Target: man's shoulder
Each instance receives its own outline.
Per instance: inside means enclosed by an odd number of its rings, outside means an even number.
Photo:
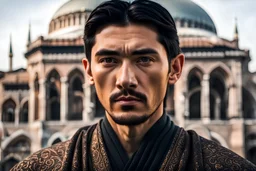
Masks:
[[[42,149],[34,153],[26,158],[22,161],[16,165],[11,169],[12,171],[21,170],[53,170],[60,169],[62,166],[62,162],[65,154],[67,150],[70,143],[70,140],[66,140],[68,141],[58,143],[50,147]]]
[[[205,168],[207,168],[207,170],[221,170],[225,169],[234,170],[245,170],[243,169],[250,170],[256,170],[256,166],[249,161],[240,156],[234,152],[228,149],[213,141],[205,139],[205,138],[199,136],[199,137],[201,144],[202,152]]]
[[[88,126],[81,128],[76,132],[72,138],[66,141],[55,144],[52,146],[45,148],[42,149],[32,154],[16,165],[10,170],[12,171],[25,170],[57,170],[62,168],[65,157],[65,156],[70,148],[70,146],[76,137],[80,134],[86,133],[86,132],[90,127],[91,126]]]

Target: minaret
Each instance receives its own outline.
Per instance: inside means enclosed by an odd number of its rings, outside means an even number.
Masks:
[[[12,60],[13,56],[12,43],[12,37],[10,34],[10,43],[9,56],[9,71],[12,71],[13,69],[13,61]]]
[[[235,44],[236,48],[239,48],[239,36],[238,29],[237,18],[235,18],[235,29],[234,34],[233,41]]]
[[[31,43],[31,25],[29,21],[29,27],[28,34],[27,45],[27,49]]]

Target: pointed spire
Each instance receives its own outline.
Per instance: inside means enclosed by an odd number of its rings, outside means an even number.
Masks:
[[[10,33],[10,43],[9,56],[10,58],[13,57],[13,53],[12,44],[12,35]]]
[[[12,63],[13,54],[12,43],[12,37],[10,33],[10,43],[9,56],[9,71],[12,71],[12,66],[13,68]]]
[[[233,42],[235,43],[235,47],[238,48],[239,48],[239,36],[238,29],[237,18],[235,18],[235,26],[234,33]]]
[[[235,18],[235,29],[234,36],[234,40],[238,40],[239,39],[238,26],[237,22],[237,18]]]
[[[28,35],[27,46],[28,48],[31,43],[31,23],[29,21],[29,26]]]

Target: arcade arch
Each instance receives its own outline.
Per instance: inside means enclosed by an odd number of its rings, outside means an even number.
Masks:
[[[48,74],[46,84],[46,100],[47,98],[46,105],[46,120],[49,121],[53,121],[60,120],[60,85],[61,87],[60,77],[59,73],[54,69]]]

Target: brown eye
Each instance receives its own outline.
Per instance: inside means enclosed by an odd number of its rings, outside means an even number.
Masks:
[[[113,63],[117,63],[117,62],[114,58],[108,57],[109,58],[104,58],[100,60],[100,63],[107,63],[108,64]]]
[[[151,58],[147,57],[140,57],[138,61],[136,62],[141,63],[148,63],[152,61]]]

